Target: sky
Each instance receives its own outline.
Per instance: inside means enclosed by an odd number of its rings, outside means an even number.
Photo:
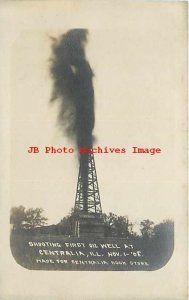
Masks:
[[[180,133],[182,129],[184,109],[183,77],[186,71],[184,57],[184,40],[182,34],[184,20],[174,17],[174,9],[168,16],[160,6],[158,11],[154,13],[152,18],[146,9],[140,14],[138,10],[130,15],[127,11],[124,25],[119,27],[89,28],[88,42],[86,52],[88,60],[94,72],[95,108],[95,115],[96,121],[94,131],[96,139],[94,146],[121,148],[127,148],[126,154],[96,154],[95,158],[102,208],[104,213],[114,212],[115,214],[128,216],[131,221],[138,222],[148,218],[156,223],[168,218],[174,220],[180,209],[179,202],[183,199],[182,172],[184,139]],[[57,124],[58,105],[49,103],[53,84],[49,71],[52,54],[51,47],[52,42],[50,37],[57,37],[75,27],[64,27],[57,29],[22,29],[17,36],[12,47],[11,64],[11,206],[23,205],[27,208],[43,207],[45,216],[49,219],[49,224],[56,224],[74,207],[79,163],[76,154],[47,154],[43,152],[47,146],[76,148],[73,141],[68,139]],[[131,154],[134,146],[147,148],[161,148],[161,154]],[[40,154],[28,154],[28,148],[32,146],[40,147]]]

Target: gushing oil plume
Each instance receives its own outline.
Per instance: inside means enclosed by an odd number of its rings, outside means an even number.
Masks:
[[[53,54],[51,69],[51,74],[54,81],[54,86],[51,101],[60,100],[60,105],[59,122],[66,131],[68,135],[76,139],[77,146],[80,147],[82,146],[91,147],[92,143],[92,131],[94,127],[94,93],[92,81],[93,73],[91,68],[85,56],[85,45],[87,41],[87,37],[88,31],[85,29],[74,29],[69,31],[58,39],[55,39],[52,46]]]
[[[54,83],[51,101],[59,100],[60,104],[59,121],[62,127],[70,137],[75,139],[78,149],[81,147],[92,147],[92,139],[93,141],[92,133],[94,126],[94,91],[92,82],[93,74],[92,70],[85,56],[85,47],[87,40],[88,31],[85,29],[72,29],[58,39],[53,39],[52,51],[53,53],[51,68],[51,73]],[[84,210],[87,211],[88,176],[88,161],[89,157],[88,154],[80,154],[80,164],[83,187],[84,206]]]

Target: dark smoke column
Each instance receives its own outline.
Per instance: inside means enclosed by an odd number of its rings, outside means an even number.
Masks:
[[[93,73],[89,64],[85,56],[85,45],[87,41],[87,30],[83,29],[73,29],[60,37],[60,39],[54,40],[53,47],[53,54],[51,72],[54,82],[54,87],[51,101],[60,100],[60,106],[59,121],[68,135],[76,140],[78,149],[81,147],[92,147],[92,133],[94,126],[94,93],[92,81]],[[84,206],[83,210],[87,212],[88,210],[88,203],[87,199],[88,191],[88,166],[89,154],[82,154],[80,157],[80,170],[83,184],[82,185],[84,202]]]

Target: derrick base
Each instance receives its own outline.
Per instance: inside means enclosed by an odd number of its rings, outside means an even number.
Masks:
[[[87,213],[83,213],[85,212],[78,214],[75,219],[75,233],[74,235],[78,237],[84,237],[82,238],[89,237],[104,238],[105,230],[105,225],[102,217],[97,215],[98,214]]]

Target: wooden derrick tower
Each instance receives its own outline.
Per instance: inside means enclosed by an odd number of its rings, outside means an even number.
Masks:
[[[78,178],[76,195],[74,211],[74,235],[78,237],[104,237],[104,224],[101,205],[97,176],[94,158],[94,156],[91,152],[90,154],[81,154],[80,159],[80,165]]]

